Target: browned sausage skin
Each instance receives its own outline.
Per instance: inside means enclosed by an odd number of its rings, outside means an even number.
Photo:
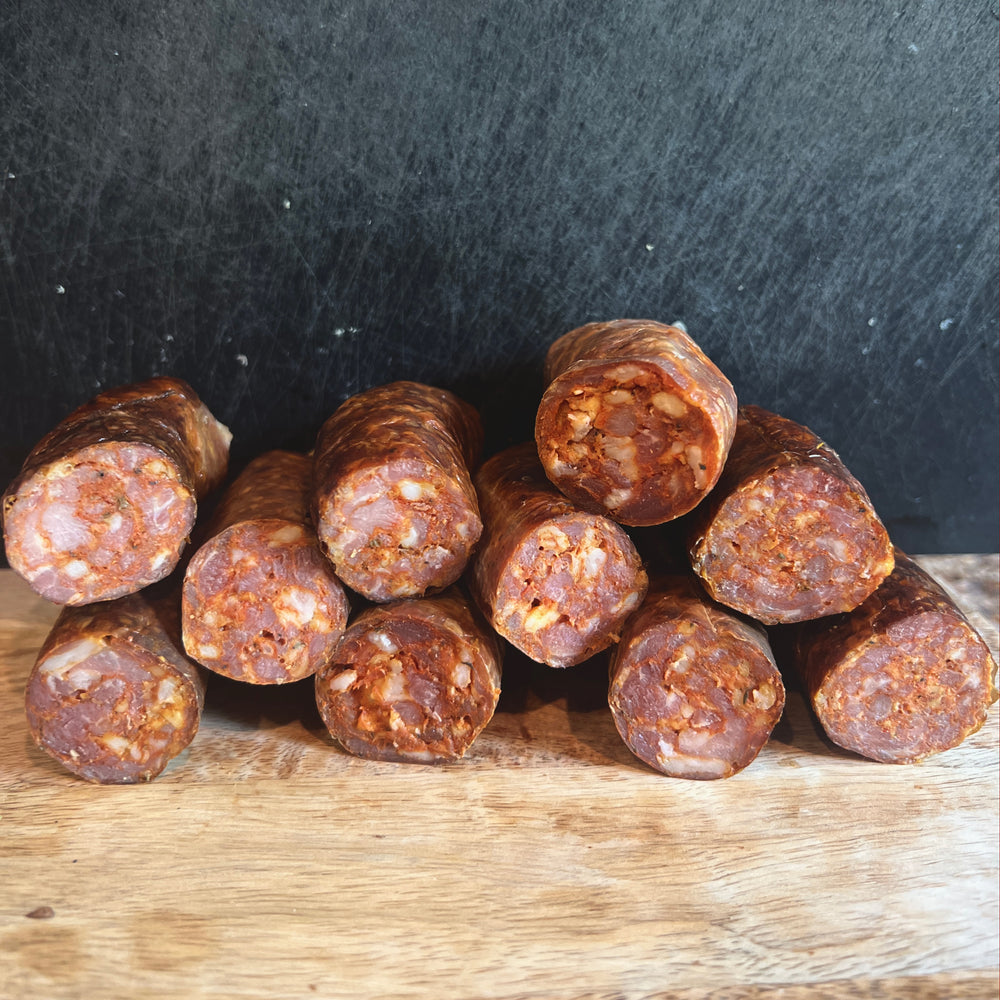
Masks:
[[[54,603],[76,605],[111,599],[135,592],[167,576],[177,564],[195,521],[198,500],[224,480],[231,433],[214,418],[189,385],[175,378],[161,377],[104,392],[69,415],[36,445],[3,498],[4,535],[8,561],[36,592]]]
[[[317,534],[341,581],[370,600],[381,602],[439,591],[458,580],[483,530],[470,471],[477,464],[484,437],[478,411],[448,391],[404,380],[368,390],[346,400],[322,426],[315,445],[313,513]]]
[[[65,607],[60,614],[41,649],[27,683],[25,701],[29,730],[37,745],[77,776],[99,784],[134,783],[152,779],[191,742],[197,731],[204,702],[205,681],[199,669],[181,653],[179,633],[179,598],[175,589],[153,598],[149,591],[83,607]]]
[[[713,487],[722,469],[735,429],[737,403],[732,384],[682,329],[646,320],[618,320],[588,324],[559,337],[549,348],[545,368],[546,388],[536,414],[535,439],[541,461],[551,482],[583,509],[604,514],[624,524],[637,526],[664,523],[692,510]]]
[[[735,438],[719,483],[700,508],[691,515],[689,552],[692,566],[713,598],[766,624],[793,623],[847,611],[864,601],[893,570],[892,544],[863,487],[844,466],[838,455],[808,428],[755,406],[742,406]]]
[[[987,646],[942,587],[907,555],[896,549],[894,573],[865,601],[853,611],[827,619],[794,626],[790,631],[794,662],[817,717],[832,742],[863,756],[886,763],[912,763],[956,746],[983,726],[990,706],[997,698],[996,680],[997,666]]]
[[[691,574],[657,577],[640,609],[628,621],[610,662],[609,704],[617,729],[630,750],[641,760],[670,777],[716,780],[734,775],[754,760],[782,715],[786,694],[764,630],[707,598]]]
[[[182,619],[186,653],[211,670],[234,679],[257,684],[281,684],[309,677],[330,658],[345,629],[349,607],[343,587],[320,549],[307,509],[311,492],[312,458],[299,453],[276,449],[256,457],[228,487],[206,532],[207,538],[188,563],[183,586]]]
[[[615,642],[626,617],[640,602],[647,588],[647,576],[632,541],[620,525],[600,515],[581,511],[547,480],[532,442],[528,442],[504,450],[485,462],[476,477],[484,523],[483,541],[471,565],[470,586],[480,607],[500,635],[532,659],[557,668],[578,663]]]
[[[480,620],[460,591],[453,587],[441,594],[372,606],[359,613],[350,624],[332,660],[315,677],[317,705],[330,733],[348,752],[367,759],[442,764],[462,758],[492,717],[500,694],[501,669],[499,643],[485,623]]]

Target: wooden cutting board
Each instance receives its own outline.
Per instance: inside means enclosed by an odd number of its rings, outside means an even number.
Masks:
[[[640,998],[997,997],[998,978],[998,711],[962,746],[916,766],[881,765],[848,755],[825,741],[797,693],[768,745],[749,769],[723,782],[669,780],[635,761],[618,738],[605,703],[602,663],[557,672],[508,656],[500,711],[463,762],[439,768],[363,762],[336,749],[320,724],[308,682],[279,690],[215,682],[195,744],[148,786],[98,787],[79,781],[34,747],[26,730],[21,700],[24,680],[56,611],[5,570],[0,589],[0,996],[15,998],[325,997],[330,998],[517,998],[631,1000]],[[994,556],[926,556],[920,561],[956,594],[996,653],[998,559]]]

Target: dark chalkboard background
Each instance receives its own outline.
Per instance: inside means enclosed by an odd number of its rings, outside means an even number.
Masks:
[[[913,551],[995,551],[998,546],[998,22],[996,2],[741,0],[733,2],[309,2],[262,0],[94,4],[73,0],[2,0],[0,15],[0,479],[10,480],[34,441],[66,412],[103,388],[164,372],[187,378],[233,431],[236,466],[267,446],[309,447],[321,421],[347,394],[403,376],[452,387],[482,407],[491,449],[530,435],[545,348],[559,334],[586,321],[627,316],[680,321],[736,385],[739,396],[805,422],[835,447],[868,490],[898,544]]]

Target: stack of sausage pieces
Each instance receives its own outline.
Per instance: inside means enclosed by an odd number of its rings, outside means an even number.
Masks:
[[[28,726],[37,744],[75,774],[98,783],[127,783],[154,778],[196,735],[210,672],[258,686],[311,680],[320,714],[333,739],[353,755],[375,760],[439,763],[460,760],[490,721],[499,700],[504,642],[551,668],[571,668],[605,650],[609,660],[608,706],[622,739],[636,757],[669,777],[728,778],[754,761],[784,711],[785,683],[773,649],[787,651],[780,666],[803,690],[831,741],[873,760],[907,764],[955,746],[983,725],[996,695],[996,666],[986,645],[943,590],[891,542],[862,487],[832,450],[803,425],[753,406],[738,406],[734,387],[682,328],[649,321],[590,323],[555,340],[548,352],[534,438],[481,460],[484,434],[478,411],[449,391],[404,380],[349,397],[321,426],[311,454],[275,450],[258,456],[222,491],[212,514],[196,521],[199,501],[226,480],[230,434],[183,381],[165,377],[103,393],[70,415],[37,445],[3,498],[4,536],[9,564],[42,596],[64,607],[38,655],[25,691]]]

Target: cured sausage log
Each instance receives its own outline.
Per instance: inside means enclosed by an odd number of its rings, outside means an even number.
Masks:
[[[862,485],[847,470],[837,454],[808,428],[755,406],[742,406],[727,464],[715,490],[692,516],[689,551],[692,566],[713,598],[766,624],[792,623],[848,611],[863,602],[893,570],[893,549],[887,533]]]
[[[179,596],[173,584],[166,593],[145,592],[83,607],[64,607],[44,643],[28,679],[25,699],[28,727],[37,745],[79,777],[101,784],[126,784],[150,780],[191,743],[197,731],[204,702],[205,687],[203,673],[180,652]]]
[[[442,594],[371,606],[353,619],[331,662],[316,674],[316,697],[320,713],[331,735],[349,752],[363,758],[402,762],[441,763],[460,759],[492,717],[500,694],[501,672],[499,642],[455,587]]]
[[[546,388],[536,414],[535,437],[540,458],[550,480],[582,509],[599,512],[627,525],[653,525],[671,520],[693,509],[717,482],[736,428],[737,399],[731,383],[682,329],[650,321],[620,320],[585,325],[566,334],[549,346],[545,366]]]
[[[626,616],[640,604],[647,587],[647,575],[631,539],[618,524],[600,515],[581,511],[548,481],[531,442],[505,449],[485,462],[476,477],[484,525],[483,542],[471,565],[470,584],[473,594],[497,633],[533,660],[555,667],[566,667],[582,661],[616,641]]]
[[[631,752],[646,763],[670,777],[705,779],[729,778],[752,762],[766,742],[784,710],[785,690],[764,629],[707,598],[692,575],[668,575],[656,580],[639,610],[629,619],[610,661],[609,704],[617,729]]]
[[[864,757],[887,763],[912,763],[951,748],[982,727],[991,704],[997,700],[996,665],[989,648],[941,586],[908,556],[896,549],[894,573],[857,609],[835,617],[794,626],[789,644],[806,693],[822,727],[833,742]]]
[[[470,471],[477,463],[484,436],[477,410],[448,391],[404,380],[368,390],[346,400],[322,426],[315,445],[313,515],[319,540],[343,582],[370,600],[380,602],[441,590],[458,579],[483,529]]]
[[[189,385],[176,378],[160,377],[103,392],[68,416],[37,444],[3,497],[4,537],[9,564],[43,597],[58,604],[79,605],[122,597],[166,577],[176,566],[196,519],[197,501],[222,481],[226,474],[231,433],[214,418]]]
[[[308,455],[276,449],[256,457],[228,487],[207,530],[208,537],[188,563],[184,579],[182,607],[183,642],[187,653],[209,669],[234,679],[257,684],[281,684],[309,677],[330,658],[346,627],[349,606],[343,588],[319,546],[309,515],[312,461]]]

